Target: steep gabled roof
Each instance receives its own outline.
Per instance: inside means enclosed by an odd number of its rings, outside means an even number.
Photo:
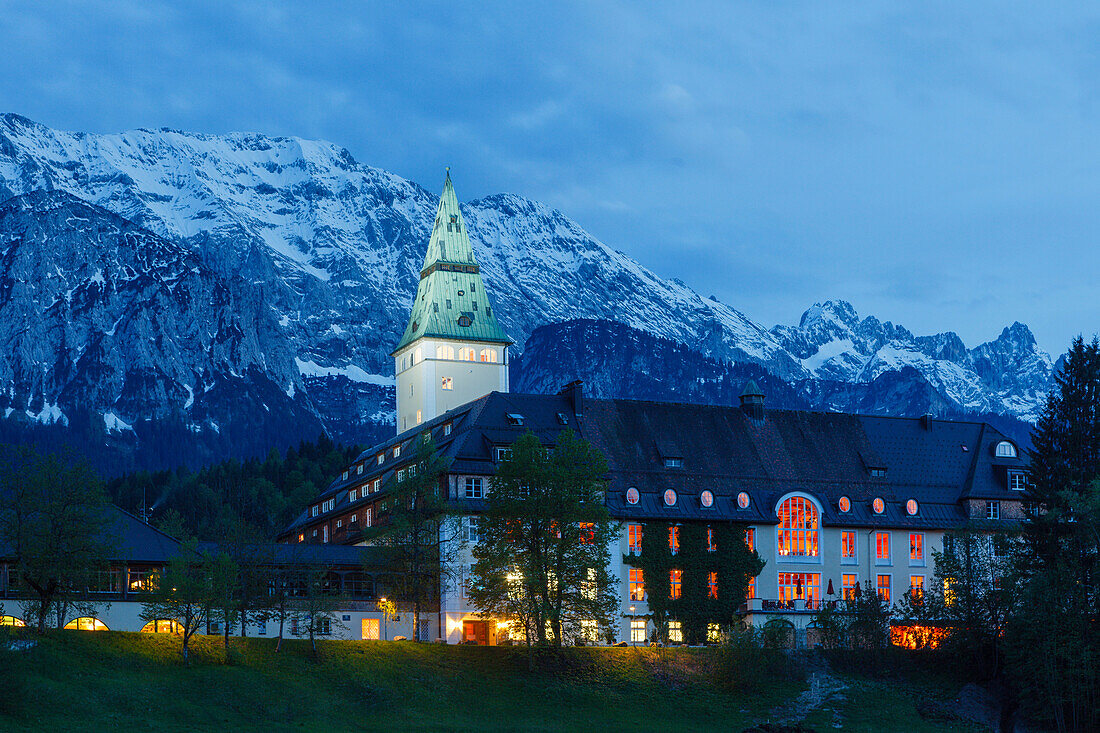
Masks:
[[[513,343],[498,322],[489,301],[470,242],[467,229],[448,171],[436,216],[409,322],[393,354],[420,338],[429,337],[506,344]]]

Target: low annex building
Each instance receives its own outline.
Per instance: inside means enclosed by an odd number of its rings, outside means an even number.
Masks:
[[[411,616],[384,616],[377,601],[385,595],[390,580],[385,568],[375,562],[373,548],[327,544],[293,545],[272,543],[228,550],[241,551],[272,573],[324,573],[326,587],[339,596],[339,607],[322,627],[321,635],[333,638],[412,638]],[[161,632],[174,632],[174,619],[143,619],[141,614],[156,577],[174,557],[191,553],[199,560],[194,550],[116,506],[104,507],[111,517],[106,527],[118,553],[109,569],[99,572],[97,580],[81,596],[95,604],[95,615],[69,615],[65,629]],[[22,604],[29,597],[18,576],[16,559],[10,549],[0,548],[0,625],[22,626],[34,622],[23,617]],[[245,632],[250,636],[277,636],[279,620],[251,614]],[[307,637],[307,630],[298,628],[295,599],[291,598],[283,631],[284,638]],[[209,634],[222,634],[225,629],[211,619],[202,631]],[[215,552],[220,548],[212,543],[202,543],[200,550]],[[229,633],[241,634],[239,623]]]
[[[454,584],[442,586],[434,627],[420,632],[452,642],[495,643],[506,631],[478,615],[465,596],[463,581],[473,560],[468,548],[478,540],[478,520],[497,465],[517,438],[529,430],[548,446],[568,427],[603,451],[610,467],[607,507],[623,528],[611,571],[620,580],[621,620],[611,639],[642,643],[653,632],[648,601],[655,592],[677,598],[682,582],[674,568],[666,577],[645,577],[636,557],[645,531],[667,533],[670,552],[678,553],[682,525],[733,525],[767,564],[750,586],[742,608],[748,621],[757,625],[777,616],[802,629],[822,603],[841,598],[868,583],[891,602],[912,588],[923,588],[933,578],[932,551],[941,549],[944,532],[974,520],[1001,522],[1021,517],[1025,465],[1017,445],[986,423],[767,409],[765,394],[751,381],[744,388],[739,407],[585,398],[583,385],[575,381],[556,395],[509,394],[507,376],[509,338],[495,318],[448,172],[408,325],[396,348],[397,436],[364,452],[327,487],[279,538],[284,543],[361,544],[364,529],[377,525],[392,507],[388,488],[404,478],[415,455],[415,442],[428,435],[450,465],[442,486],[462,516],[465,557]],[[709,593],[722,594],[720,571],[709,578]],[[679,626],[674,620],[667,631],[677,641]]]

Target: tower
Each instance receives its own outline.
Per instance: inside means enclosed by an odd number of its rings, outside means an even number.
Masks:
[[[402,432],[493,391],[508,392],[508,367],[507,348],[513,343],[498,323],[484,287],[448,170],[408,324],[394,352],[397,394],[397,433]]]

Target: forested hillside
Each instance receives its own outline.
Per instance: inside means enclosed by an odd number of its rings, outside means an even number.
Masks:
[[[214,540],[242,533],[272,540],[360,450],[356,447],[341,447],[322,435],[316,442],[303,442],[281,454],[273,448],[265,459],[227,460],[197,471],[183,470],[131,473],[108,482],[108,494],[116,504],[137,515],[144,503],[152,509],[151,522],[174,537],[193,536],[205,540]]]

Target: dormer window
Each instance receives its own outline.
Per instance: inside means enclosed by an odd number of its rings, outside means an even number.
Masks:
[[[443,432],[444,436],[449,436],[452,431],[452,423],[448,423],[443,426]]]
[[[457,320],[458,325],[461,327],[470,327],[472,322],[468,315],[461,315]]]
[[[385,457],[385,453],[381,453],[377,455],[376,460],[377,464],[380,465],[384,463]]]
[[[740,509],[747,509],[750,504],[750,499],[749,495],[745,492],[740,492],[737,496],[737,504]]]
[[[884,500],[880,497],[875,497],[872,503],[872,508],[874,513],[879,515],[883,514],[885,509],[885,505]]]
[[[870,478],[885,478],[886,474],[886,468],[880,467],[874,467],[870,469]]]
[[[347,480],[349,476],[349,473],[346,469],[342,474],[342,480]]]
[[[505,416],[507,423],[512,426],[522,426],[524,421],[524,417],[522,414],[514,413],[507,413]]]
[[[557,412],[557,418],[559,425],[568,425],[568,415],[563,412]]]
[[[665,506],[670,507],[675,506],[677,498],[676,492],[670,488],[664,491],[663,495],[663,499]]]
[[[906,511],[909,516],[915,516],[918,512],[919,507],[918,503],[915,499],[909,498],[906,503]]]
[[[364,465],[365,464],[361,463],[357,466],[357,472],[360,476],[364,471]]]
[[[401,452],[401,447],[402,446],[398,445],[393,447],[393,458],[396,458],[395,459],[399,457]]]
[[[714,497],[712,492],[708,490],[703,490],[700,495],[700,504],[705,508],[712,508],[714,501]]]
[[[1015,445],[1009,441],[1002,441],[997,444],[995,450],[995,456],[999,458],[1017,458],[1017,451]]]
[[[839,510],[843,513],[849,513],[851,506],[849,497],[845,496],[841,496],[838,502],[838,506]]]
[[[632,505],[636,505],[639,501],[640,497],[638,489],[634,487],[629,487],[626,493],[626,500],[628,504]]]
[[[1021,471],[1010,471],[1008,475],[1009,487],[1011,490],[1018,491],[1023,491],[1027,489],[1027,483],[1026,474]]]
[[[494,447],[494,460],[498,463],[505,461],[510,460],[512,456],[512,449],[503,447]]]
[[[683,468],[683,458],[664,458],[664,468]]]

